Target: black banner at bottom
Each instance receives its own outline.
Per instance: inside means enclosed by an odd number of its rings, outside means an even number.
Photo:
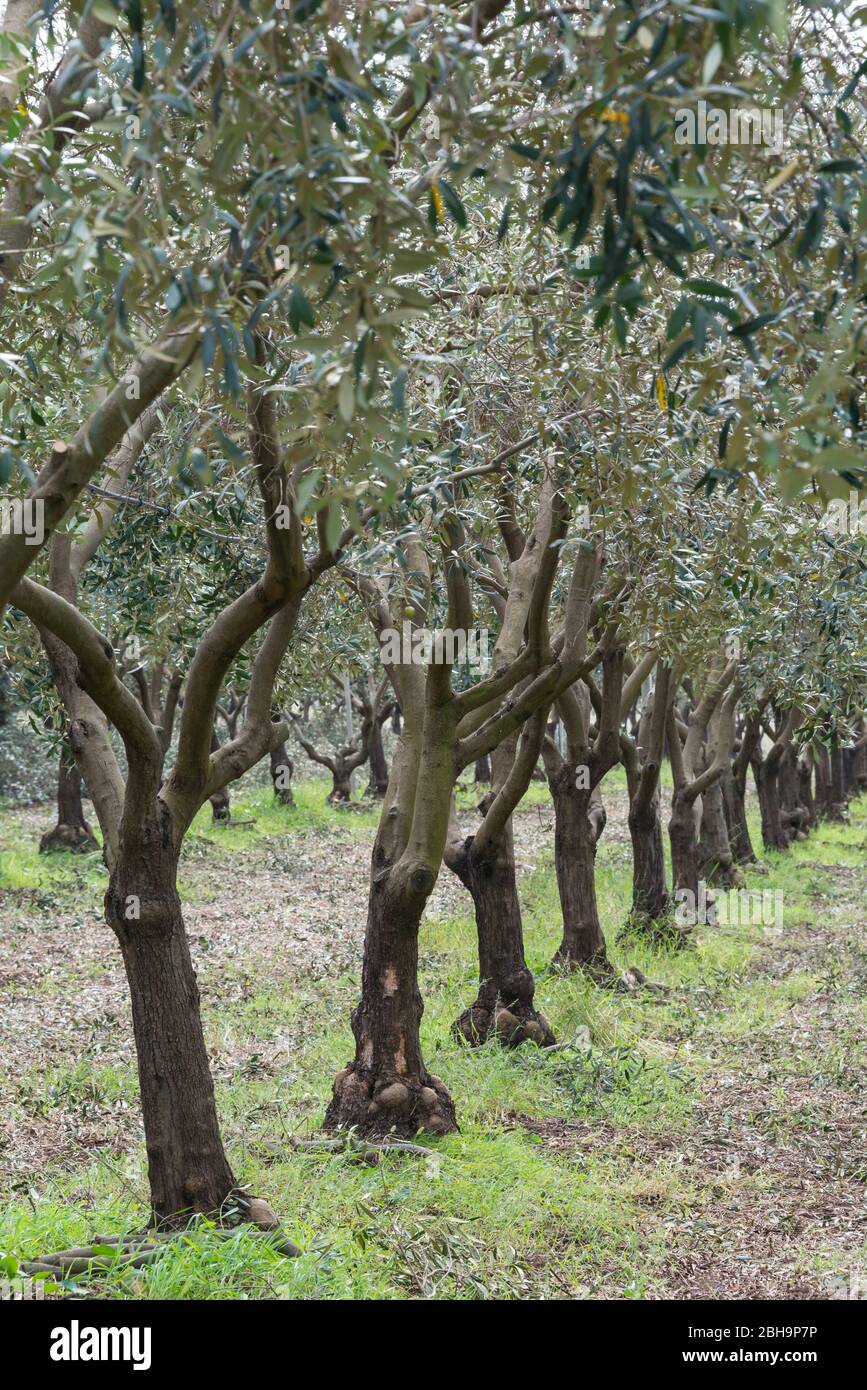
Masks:
[[[504,1308],[509,1316],[510,1376],[520,1372],[522,1361],[537,1372],[549,1356],[576,1358],[575,1371],[587,1374],[586,1357],[608,1361],[613,1369],[670,1374],[678,1369],[700,1381],[709,1371],[761,1367],[772,1374],[798,1367],[826,1373],[859,1364],[864,1332],[863,1308],[856,1302],[569,1302],[561,1303],[527,1304],[522,1315],[513,1304],[437,1303],[436,1319],[410,1303],[401,1305],[401,1343],[407,1346],[414,1316],[424,1317],[410,1362],[418,1367],[418,1347],[435,1335],[441,1357],[448,1350],[451,1375],[460,1374],[461,1351],[451,1341],[451,1326],[473,1336],[473,1346],[485,1335],[486,1315],[495,1324]],[[35,1382],[83,1374],[99,1378],[101,1369],[139,1374],[225,1374],[245,1365],[260,1376],[271,1361],[298,1368],[300,1354],[324,1356],[330,1372],[362,1370],[371,1332],[376,1342],[395,1321],[367,1303],[357,1308],[365,1327],[361,1339],[352,1336],[353,1303],[342,1303],[339,1309],[316,1303],[221,1301],[164,1303],[154,1302],[15,1299],[0,1300],[0,1341],[6,1351],[26,1349],[26,1365]],[[514,1336],[520,1323],[532,1335],[525,1341]],[[331,1331],[340,1317],[341,1336],[336,1344]],[[317,1338],[320,1311],[327,1340]],[[463,1316],[472,1312],[473,1322],[462,1326]],[[506,1345],[497,1328],[497,1346]]]

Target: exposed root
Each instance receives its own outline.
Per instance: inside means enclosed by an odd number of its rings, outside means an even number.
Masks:
[[[499,1000],[490,1006],[478,998],[471,1007],[463,1012],[452,1026],[452,1034],[457,1040],[476,1047],[495,1036],[504,1047],[514,1048],[528,1041],[542,1047],[554,1045],[555,1038],[546,1017],[529,1005],[520,1001],[512,1002],[508,1008]]]
[[[403,1075],[382,1075],[360,1068],[354,1061],[335,1077],[332,1098],[325,1116],[325,1130],[355,1130],[363,1136],[407,1137],[423,1130],[437,1135],[458,1131],[454,1104],[443,1083],[426,1072],[420,1081]]]
[[[633,940],[657,942],[662,939],[662,935],[670,930],[673,923],[673,908],[670,902],[666,909],[654,917],[648,911],[633,907],[616,938],[618,944]]]
[[[618,943],[639,941],[651,946],[668,950],[694,949],[693,926],[679,926],[672,912],[653,920],[647,915],[633,910],[617,937]]]
[[[40,1256],[34,1260],[20,1262],[20,1270],[26,1274],[48,1274],[59,1280],[85,1275],[145,1266],[160,1256],[176,1242],[191,1234],[195,1228],[188,1225],[177,1229],[150,1229],[124,1236],[96,1234],[90,1244]],[[218,1239],[231,1239],[241,1225],[248,1224],[272,1237],[271,1244],[278,1253],[290,1258],[300,1255],[300,1249],[284,1235],[278,1219],[269,1204],[262,1199],[235,1193],[230,1197],[231,1207],[229,1216],[241,1217],[230,1226],[208,1229],[208,1235]]]
[[[726,864],[717,863],[706,870],[706,881],[709,887],[717,888],[723,891],[740,888],[746,886],[746,879],[740,867],[732,861]]]
[[[554,970],[565,973],[582,972],[595,984],[601,988],[612,988],[616,986],[617,974],[608,958],[605,950],[601,949],[588,959],[574,955],[561,945],[555,954],[551,963]]]
[[[78,853],[92,852],[99,848],[97,841],[86,825],[82,826],[60,823],[40,838],[39,853],[50,853],[64,851]]]

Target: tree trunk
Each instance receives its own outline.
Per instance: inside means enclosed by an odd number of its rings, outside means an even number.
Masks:
[[[270,757],[270,769],[274,795],[283,805],[294,806],[295,802],[291,783],[294,770],[294,765],[288,754],[285,743],[281,743],[277,748],[271,750]]]
[[[106,916],[120,943],[130,991],[153,1213],[158,1222],[188,1218],[190,1214],[219,1212],[236,1186],[220,1137],[214,1093],[201,1022],[198,987],[192,965],[175,881],[176,864],[158,831],[143,831],[133,844],[123,845],[106,894]]]
[[[828,818],[832,816],[833,806],[831,779],[830,759],[827,746],[820,743],[814,746],[814,755],[816,779],[816,791],[815,796],[817,813],[820,818]]]
[[[555,865],[563,922],[563,937],[553,959],[554,965],[584,970],[601,981],[613,979],[614,971],[608,959],[606,945],[599,918],[595,887],[595,867],[596,845],[599,831],[590,819],[591,791],[575,786],[575,770],[567,764],[548,779],[555,810]]]
[[[845,816],[845,794],[842,749],[836,739],[830,750],[831,802],[830,817],[835,820],[842,820]]]
[[[335,761],[335,765],[332,770],[332,788],[327,799],[329,804],[342,804],[351,802],[352,789],[351,773],[347,772],[339,761]]]
[[[454,870],[473,898],[477,926],[480,986],[476,1000],[459,1018],[452,1028],[456,1036],[474,1045],[484,1042],[493,1032],[504,1045],[514,1047],[528,1040],[543,1046],[552,1045],[555,1039],[546,1019],[533,1008],[534,979],[525,961],[521,913],[516,880],[512,824],[510,820],[503,832],[492,841],[482,857],[473,855],[473,838],[468,838]]]
[[[636,809],[635,804],[630,805],[628,822],[632,844],[633,867],[632,905],[627,929],[650,930],[654,923],[669,923],[671,915],[671,898],[667,890],[661,821],[659,811],[659,793],[657,788],[646,810]]]
[[[683,941],[696,924],[715,925],[714,894],[707,892],[700,876],[698,846],[695,829],[694,804],[677,788],[673,794],[671,815],[668,828],[671,850],[674,893],[676,903],[674,925]]]
[[[383,799],[388,787],[389,771],[384,748],[381,719],[373,718],[371,729],[369,755],[370,775],[368,790],[369,794],[376,799]]]
[[[752,763],[760,808],[763,843],[766,849],[785,850],[789,844],[789,835],[782,822],[778,787],[778,767],[757,756]]]
[[[722,787],[719,781],[703,792],[701,825],[698,849],[699,871],[703,879],[709,884],[724,888],[741,887],[745,881],[735,862],[729,838]]]
[[[212,821],[218,823],[228,823],[231,815],[230,798],[228,787],[224,787],[209,798],[212,809]],[[215,729],[211,741],[211,752],[219,751],[220,743]]]
[[[746,812],[744,789],[730,766],[724,770],[720,779],[720,786],[733,861],[737,864],[756,863],[756,856],[751,841]]]
[[[429,1074],[422,1059],[419,1032],[423,1003],[417,981],[418,933],[426,892],[399,891],[379,850],[375,851],[366,930],[361,1000],[351,1017],[356,1046],[355,1059],[337,1075],[325,1119],[326,1129],[355,1126],[364,1134],[409,1136],[421,1129],[441,1134],[457,1129],[454,1105],[443,1083]]]
[[[790,743],[784,750],[780,763],[778,784],[782,823],[792,840],[797,837],[804,838],[806,833],[805,828],[809,818],[807,808],[801,803],[797,753]]]
[[[491,781],[491,773],[490,760],[488,755],[484,755],[476,760],[474,771],[474,783],[477,785],[489,785]]]
[[[806,812],[805,830],[812,828],[816,822],[816,808],[812,788],[812,759],[808,748],[798,762],[798,780],[800,801]]]
[[[865,721],[861,719],[858,726],[858,742],[856,746],[856,755],[854,767],[855,785],[855,791],[860,792],[867,788],[867,735],[865,735]]]
[[[855,771],[857,756],[857,752],[854,746],[842,748],[842,755],[844,792],[847,800],[851,798],[855,790],[856,778]]]
[[[82,801],[82,785],[80,773],[71,750],[64,743],[59,759],[57,800],[58,822],[54,829],[42,836],[39,848],[41,853],[63,850],[86,852],[97,848],[97,842],[85,820]]]

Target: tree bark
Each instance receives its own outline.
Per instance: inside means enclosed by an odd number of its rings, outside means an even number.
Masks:
[[[633,875],[631,911],[624,928],[625,933],[636,931],[656,938],[669,932],[672,910],[672,900],[667,888],[660,809],[659,778],[665,743],[665,729],[671,696],[671,668],[658,659],[656,666],[652,701],[648,702],[638,722],[637,739],[621,735],[621,756],[626,773],[629,798],[628,823],[632,845]]]
[[[698,852],[700,874],[708,884],[724,888],[743,886],[744,879],[736,865],[730,843],[722,788],[719,781],[703,793],[701,824]]]
[[[780,762],[779,779],[779,793],[781,809],[781,820],[791,839],[805,837],[809,814],[800,797],[800,781],[796,751],[791,744],[785,748]]]
[[[491,771],[489,755],[485,755],[476,760],[474,771],[474,783],[477,785],[489,785],[491,781]]]
[[[816,787],[815,798],[818,818],[831,818],[833,811],[833,801],[831,783],[830,757],[826,744],[819,743],[814,746],[813,754],[815,763]]]
[[[491,840],[483,856],[473,854],[473,837],[467,839],[457,860],[448,862],[470,893],[474,902],[478,941],[480,986],[476,1000],[457,1020],[452,1029],[456,1036],[474,1045],[480,1044],[494,1033],[505,1046],[514,1047],[528,1040],[546,1047],[553,1044],[554,1036],[546,1019],[534,1009],[534,979],[525,961],[521,912],[517,888],[511,818],[502,832]]]
[[[294,771],[294,765],[288,754],[285,743],[281,743],[270,752],[270,769],[273,788],[276,799],[286,806],[294,806],[295,804],[291,781]]]
[[[863,718],[858,722],[857,733],[856,754],[854,766],[855,789],[856,793],[863,791],[867,785],[867,730],[867,725]]]
[[[630,804],[628,822],[632,845],[633,874],[632,906],[628,927],[653,930],[654,924],[666,923],[671,917],[671,898],[667,888],[660,808],[660,795],[657,787],[646,808]]]
[[[845,806],[846,798],[844,782],[843,756],[839,741],[835,739],[830,750],[831,801],[830,818],[834,820],[843,820],[845,816]]]
[[[782,822],[778,783],[778,766],[776,762],[772,763],[770,757],[763,759],[757,754],[752,763],[760,808],[763,843],[766,849],[784,850],[789,847],[790,835]]]
[[[332,788],[327,798],[328,804],[343,804],[351,802],[352,792],[351,771],[347,771],[342,765],[342,761],[339,756],[334,758],[334,764],[332,768]]]
[[[64,742],[59,761],[57,802],[58,822],[54,829],[42,836],[39,848],[41,853],[63,850],[75,852],[86,852],[97,848],[97,842],[84,817],[81,776],[70,748]]]
[[[575,786],[575,773],[568,763],[548,779],[555,810],[555,864],[563,921],[563,937],[553,959],[553,964],[570,969],[581,969],[603,981],[611,980],[614,972],[609,960],[599,917],[595,886],[595,867],[596,845],[604,823],[604,811],[601,806],[591,821],[591,791]]]
[[[428,890],[426,882],[415,893],[411,885],[395,884],[389,866],[375,850],[368,909],[361,1000],[352,1015],[352,1028],[356,1044],[355,1059],[335,1077],[332,1099],[324,1116],[326,1129],[357,1126],[367,1135],[410,1135],[421,1129],[443,1134],[457,1129],[454,1105],[444,1085],[427,1071],[422,1058],[419,1034],[423,1003],[417,981],[419,925]]]
[[[734,862],[741,865],[756,862],[756,856],[751,841],[746,812],[744,789],[734,770],[730,767],[724,768],[720,781],[720,786],[728,832],[729,842]]]
[[[209,798],[212,810],[212,820],[216,823],[228,823],[231,816],[230,794],[227,786],[211,794]],[[216,753],[221,747],[217,733],[214,729],[211,741],[211,751]]]
[[[385,753],[382,732],[382,721],[376,717],[372,722],[369,753],[370,775],[368,790],[370,795],[376,799],[382,799],[387,791],[389,771]]]
[[[813,763],[810,750],[806,749],[798,762],[798,784],[800,801],[806,812],[806,819],[804,823],[805,830],[811,829],[816,824],[816,808],[812,788]]]
[[[857,755],[857,751],[853,745],[842,748],[843,782],[845,796],[847,800],[851,798],[855,785],[855,770]]]
[[[675,925],[680,928],[682,934],[697,924],[715,925],[716,920],[712,895],[703,892],[699,863],[699,849],[695,831],[694,802],[685,795],[684,789],[676,789],[673,794],[671,815],[668,826],[672,860],[672,874],[676,904]]]
[[[176,885],[176,860],[164,826],[145,826],[131,840],[128,831],[106,893],[106,917],[120,943],[130,991],[153,1211],[157,1223],[185,1221],[192,1213],[219,1213],[236,1186],[220,1137],[214,1093],[201,1022],[199,992],[191,960]]]

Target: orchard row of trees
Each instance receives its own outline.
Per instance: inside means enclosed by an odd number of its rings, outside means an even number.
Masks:
[[[351,1020],[357,1050],[336,1079],[325,1122],[376,1136],[454,1129],[455,1101],[421,1056],[417,932],[443,863],[471,893],[479,937],[479,991],[454,1026],[464,1041],[552,1042],[524,957],[512,819],[541,758],[556,811],[555,853],[564,927],[557,962],[610,986],[618,978],[596,905],[593,858],[604,823],[603,778],[624,764],[635,869],[630,929],[664,939],[679,931],[672,896],[735,883],[754,855],[743,805],[748,771],[756,778],[765,843],[781,849],[819,814],[837,814],[865,771],[865,573],[860,535],[828,525],[827,506],[863,483],[864,190],[862,22],[843,10],[728,0],[716,11],[681,5],[545,6],[512,0],[394,5],[216,0],[201,8],[136,0],[7,0],[0,51],[3,115],[0,289],[7,349],[1,357],[2,484],[40,522],[39,540],[10,524],[0,538],[5,660],[22,694],[55,709],[94,807],[109,876],[104,912],[129,981],[153,1213],[161,1223],[246,1202],[223,1147],[176,878],[183,841],[198,811],[266,757],[283,792],[288,718],[342,670],[374,673],[358,693],[357,739],[331,758],[336,796],[396,709],[400,725],[373,850],[361,998]],[[785,147],[681,145],[674,138],[674,113],[701,100],[783,108]],[[420,664],[382,640],[408,623],[411,634],[488,632],[493,656],[486,672],[437,654]],[[457,778],[487,756],[493,781],[471,830],[454,809]],[[663,810],[659,776],[669,758],[672,808]],[[667,882],[662,849],[666,818],[674,876]]]

